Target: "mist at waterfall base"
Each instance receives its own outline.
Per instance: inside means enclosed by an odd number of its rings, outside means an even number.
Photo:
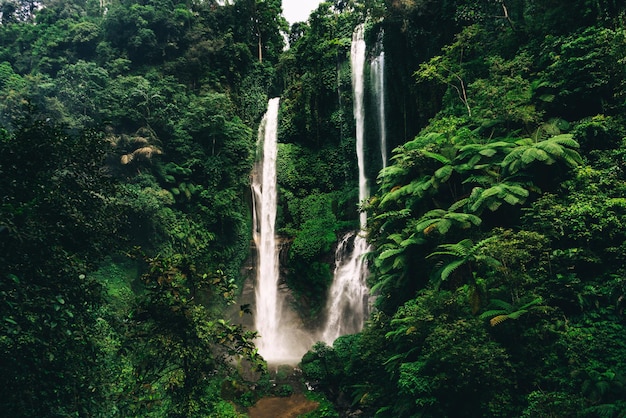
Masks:
[[[257,151],[260,155],[256,162],[252,178],[254,229],[254,240],[258,253],[256,269],[255,294],[255,326],[259,336],[256,343],[260,353],[269,364],[297,364],[305,353],[319,340],[331,345],[339,336],[360,332],[369,314],[371,297],[366,282],[368,270],[364,256],[370,249],[361,232],[366,226],[367,214],[362,211],[359,215],[360,230],[346,233],[338,243],[335,254],[333,281],[329,289],[323,317],[324,322],[319,330],[305,330],[300,319],[286,302],[289,290],[280,283],[279,250],[276,238],[275,226],[277,203],[276,165],[279,98],[269,100],[267,111],[259,128]],[[365,167],[365,108],[364,104],[366,51],[363,25],[358,25],[353,35],[351,51],[352,83],[354,99],[353,109],[356,128],[356,148],[359,176],[359,200],[363,201],[369,198],[368,182]],[[379,103],[377,113],[380,135],[380,148],[383,168],[386,164],[386,151],[384,95],[384,52],[380,52],[370,65],[370,74],[375,100]]]

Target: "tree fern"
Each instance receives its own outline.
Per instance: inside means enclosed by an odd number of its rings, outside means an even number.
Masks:
[[[501,164],[502,168],[509,174],[516,174],[533,163],[538,162],[550,165],[558,161],[562,162],[569,167],[574,167],[582,163],[582,159],[580,155],[577,151],[579,144],[574,140],[570,134],[561,134],[545,140],[537,142],[530,138],[527,138],[516,141],[517,146],[506,155]]]
[[[392,234],[387,237],[390,242],[383,244],[380,248],[378,256],[374,260],[374,264],[378,269],[381,274],[387,274],[394,270],[401,270],[406,264],[406,251],[410,246],[423,244],[426,241],[421,237],[415,234],[412,234],[406,237],[402,234]]]
[[[490,158],[495,157],[498,153],[505,155],[513,148],[515,147],[515,144],[505,141],[497,141],[485,144],[469,144],[464,146],[459,149],[458,158],[460,160],[471,159],[467,162],[474,161],[474,165],[483,158],[481,157]],[[475,160],[478,156],[478,161]]]
[[[482,253],[483,247],[489,242],[497,238],[495,236],[482,240],[475,244],[471,239],[464,239],[454,244],[443,244],[438,246],[439,250],[430,254],[425,258],[440,257],[453,257],[454,259],[443,265],[439,273],[439,282],[445,281],[457,270],[464,265],[468,266],[471,278],[472,276],[472,266],[482,264],[495,267],[501,265],[496,259],[488,255]]]
[[[488,188],[476,187],[472,190],[470,197],[468,199],[468,207],[470,212],[481,214],[484,209],[495,211],[505,202],[511,205],[516,205],[525,203],[526,199],[529,195],[529,191],[525,189],[522,185],[515,183],[499,183]]]
[[[412,181],[408,184],[401,186],[397,186],[393,188],[388,192],[384,194],[380,204],[382,208],[392,203],[398,204],[402,206],[404,197],[411,196],[420,198],[432,186],[432,182],[430,178],[426,177],[426,178],[417,179]]]

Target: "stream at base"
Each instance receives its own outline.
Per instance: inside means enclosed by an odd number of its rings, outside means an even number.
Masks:
[[[320,406],[317,402],[307,399],[304,394],[294,394],[287,397],[269,397],[260,399],[255,405],[249,408],[247,413],[250,418],[295,418],[306,413],[314,411]]]

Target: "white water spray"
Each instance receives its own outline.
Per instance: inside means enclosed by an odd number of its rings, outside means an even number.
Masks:
[[[279,249],[276,242],[275,225],[277,206],[277,186],[276,171],[279,98],[272,98],[268,104],[268,109],[260,125],[257,146],[258,151],[262,148],[262,155],[256,163],[252,178],[254,230],[254,240],[258,251],[256,288],[255,292],[256,300],[255,325],[260,337],[257,341],[258,352],[270,363],[296,364],[312,343],[312,339],[304,334],[299,328],[294,313],[285,306],[284,297],[279,290]]]

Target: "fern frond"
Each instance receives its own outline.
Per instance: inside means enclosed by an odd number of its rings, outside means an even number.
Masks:
[[[377,259],[382,260],[384,260],[390,257],[395,256],[404,252],[404,248],[395,248],[393,249],[389,249],[385,250],[378,255]]]
[[[481,186],[487,186],[492,185],[495,181],[495,177],[490,174],[478,174],[474,175],[470,175],[461,183],[466,184],[477,184]]]
[[[450,229],[452,225],[452,222],[448,219],[443,218],[445,219],[442,219],[436,224],[437,230],[441,235],[445,235]]]
[[[563,158],[566,164],[570,167],[576,167],[582,164],[583,164],[583,160],[581,156],[577,151],[570,149],[565,149],[564,151]]]
[[[533,300],[521,306],[520,309],[527,309],[532,306],[537,305],[543,302],[543,301],[542,297],[538,297]]]
[[[411,213],[410,209],[405,208],[400,210],[392,211],[387,211],[373,217],[372,220],[386,220],[390,221],[402,219],[410,217]]]
[[[462,198],[464,199],[461,199],[451,205],[448,210],[449,212],[453,212],[461,208],[466,204],[468,200],[467,198]]]
[[[470,239],[465,239],[457,243],[447,244],[442,244],[437,247],[443,251],[436,251],[428,255],[426,258],[429,258],[434,256],[445,255],[460,257],[464,257],[469,253],[470,249],[473,245],[473,241]]]
[[[580,147],[579,143],[575,140],[573,139],[573,135],[571,134],[560,134],[550,138],[550,140],[558,143],[563,146],[576,149],[579,149]]]
[[[394,243],[399,245],[404,239],[404,237],[402,234],[398,233],[393,233],[395,234],[390,234],[387,238],[388,240],[393,242]]]
[[[450,165],[444,165],[444,166],[435,171],[434,176],[433,176],[438,182],[443,183],[447,181],[451,176],[454,171],[454,168]]]
[[[491,318],[490,322],[489,320],[491,326],[493,327],[498,325],[506,320],[510,318],[510,316],[508,315],[498,315],[498,316]]]
[[[483,320],[491,318],[495,316],[502,315],[506,315],[507,311],[505,310],[500,309],[496,310],[490,310],[486,311],[479,315],[479,319]]]
[[[393,268],[391,269],[399,269],[405,267],[406,264],[405,259],[405,255],[398,257],[395,258],[393,263],[391,267]]]
[[[450,275],[454,273],[458,268],[465,264],[466,260],[462,259],[458,259],[460,260],[455,260],[446,265],[442,271],[441,272],[440,278],[442,282],[447,280]]]
[[[392,282],[392,280],[397,278],[397,275],[393,274],[383,274],[378,277],[378,281],[372,287],[370,291],[371,294],[375,294]]]
[[[451,163],[450,159],[440,154],[432,152],[426,151],[422,152],[424,156],[435,160],[445,165],[447,165]]]
[[[386,167],[381,170],[378,175],[377,179],[383,179],[387,180],[391,179],[404,177],[408,174],[408,170],[404,167],[399,165],[394,164]]]
[[[401,353],[393,356],[386,360],[383,364],[385,366],[391,363],[403,362],[402,361],[406,358],[406,353]],[[395,335],[389,335],[395,333],[395,331],[393,331],[388,333],[384,336],[388,339],[392,339]]]
[[[411,234],[407,239],[403,240],[400,244],[401,247],[405,248],[411,245],[420,245],[425,243],[427,241],[420,237],[419,237],[414,234]]]
[[[522,309],[518,310],[507,315],[511,319],[517,319],[523,315],[524,314],[528,312],[529,311],[525,309]]]
[[[386,205],[389,202],[396,202],[400,201],[402,197],[411,196],[421,197],[432,185],[432,178],[421,178],[410,182],[409,184],[395,187],[388,192],[384,194],[380,204],[382,206]]]

